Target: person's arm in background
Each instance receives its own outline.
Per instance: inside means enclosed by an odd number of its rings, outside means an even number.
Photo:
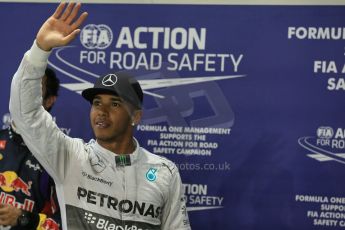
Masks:
[[[45,204],[45,209],[39,213],[35,213],[22,210],[17,208],[10,204],[0,204],[0,225],[7,226],[15,226],[20,227],[27,230],[58,230],[61,223],[60,214],[57,208],[53,213],[54,206],[56,207],[55,203],[52,203],[53,200],[47,200]]]
[[[7,226],[19,226],[28,230],[58,230],[61,223],[60,216],[58,210],[53,213],[46,213],[47,210],[44,210],[40,213],[34,213],[25,211],[15,207],[10,204],[0,204],[0,225]],[[46,207],[54,205],[47,200]],[[54,207],[49,207],[52,208]]]
[[[55,47],[63,46],[69,44],[77,35],[80,32],[79,27],[87,16],[86,11],[78,17],[77,16],[81,4],[69,3],[65,10],[66,3],[60,3],[53,15],[42,25],[30,50],[24,56],[19,68],[13,78],[11,86],[10,105],[10,112],[17,129],[23,138],[26,144],[30,150],[57,183],[61,184],[69,159],[69,150],[74,149],[75,145],[79,145],[80,141],[75,141],[63,134],[57,126],[48,112],[42,107],[42,93],[41,80],[44,75],[50,51]],[[15,226],[18,222],[18,216],[22,215],[23,211],[12,206],[0,204],[0,225],[6,225]],[[44,221],[46,217],[49,221],[49,216],[41,213],[41,216],[35,214],[33,223],[41,224],[43,227],[48,226],[50,222]]]
[[[13,200],[5,198],[2,200],[3,204],[0,204],[0,229],[4,229],[1,226],[15,226],[15,229],[38,230],[58,230],[61,225],[61,215],[57,199],[54,181],[41,166],[37,172],[39,180],[34,182],[33,184],[39,192],[39,195],[31,201],[33,205],[25,205],[25,201],[23,206],[16,206],[17,202],[15,202],[17,196]],[[17,152],[12,152],[7,150],[5,156],[8,152],[12,155],[20,154]],[[20,166],[24,161],[17,161],[15,166]],[[8,194],[9,198],[16,196],[15,194]],[[28,211],[21,210],[20,207]],[[2,195],[6,194],[3,190]],[[15,158],[11,158],[14,160],[19,160]],[[38,164],[36,160],[36,166]],[[31,181],[29,187],[31,187]],[[0,191],[2,191],[1,187]]]
[[[53,178],[58,185],[64,178],[64,174],[70,157],[69,150],[73,149],[80,143],[75,141],[63,134],[57,126],[48,112],[44,110],[42,105],[41,78],[43,77],[50,51],[55,47],[63,46],[69,44],[77,35],[80,31],[79,27],[87,16],[86,11],[78,17],[77,16],[81,4],[69,3],[66,8],[66,3],[60,3],[53,15],[42,25],[31,48],[24,56],[19,68],[13,78],[11,87],[10,108],[11,116],[29,149]]]

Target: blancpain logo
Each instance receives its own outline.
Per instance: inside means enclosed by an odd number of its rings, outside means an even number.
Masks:
[[[335,129],[329,126],[320,126],[316,131],[316,136],[308,136],[300,137],[298,140],[299,145],[310,152],[312,153],[307,155],[307,156],[321,162],[335,161],[340,163],[345,164],[345,129],[341,128],[337,128]]]

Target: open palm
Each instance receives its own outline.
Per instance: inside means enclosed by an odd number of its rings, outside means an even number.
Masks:
[[[62,46],[69,44],[77,35],[80,31],[79,27],[87,17],[87,13],[85,12],[80,15],[76,20],[81,4],[70,3],[65,7],[66,3],[60,3],[53,15],[43,24],[38,33],[36,38],[38,46],[42,49],[48,51],[55,47]]]

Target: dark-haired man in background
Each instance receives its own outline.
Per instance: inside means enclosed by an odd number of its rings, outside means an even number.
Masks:
[[[52,230],[59,229],[60,215],[56,198],[55,186],[53,180],[35,158],[29,150],[17,130],[13,121],[8,128],[0,131],[0,229],[23,230],[29,230],[34,229],[41,230]],[[46,68],[44,76],[42,79],[42,105],[47,112],[51,110],[58,96],[59,84],[59,80],[52,69]]]

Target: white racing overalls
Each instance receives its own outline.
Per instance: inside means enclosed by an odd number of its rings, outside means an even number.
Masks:
[[[25,55],[12,81],[10,104],[11,115],[25,142],[35,156],[45,168],[55,181],[61,212],[63,229],[76,230],[89,229],[120,230],[169,229],[173,230],[184,229],[190,229],[181,180],[177,167],[170,161],[162,157],[155,155],[140,147],[136,140],[136,150],[127,157],[120,157],[99,145],[96,141],[92,140],[88,143],[84,143],[83,140],[66,136],[57,126],[48,112],[42,107],[41,82],[50,52],[46,52],[37,47],[35,41],[33,46]]]

